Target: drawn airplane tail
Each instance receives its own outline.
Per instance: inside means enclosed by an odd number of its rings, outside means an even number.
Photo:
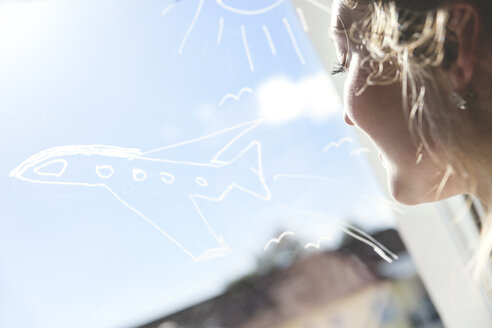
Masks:
[[[233,159],[231,164],[233,172],[237,172],[235,176],[234,186],[239,189],[263,200],[271,200],[271,193],[265,181],[263,173],[262,160],[261,145],[259,141],[253,141],[239,154]]]

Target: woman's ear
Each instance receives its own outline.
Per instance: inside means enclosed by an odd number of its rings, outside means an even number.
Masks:
[[[477,10],[473,5],[466,3],[457,3],[450,6],[449,11],[451,16],[447,26],[447,40],[446,53],[447,61],[445,68],[454,91],[458,93],[465,93],[467,90],[475,73],[480,36],[482,32],[482,22]]]

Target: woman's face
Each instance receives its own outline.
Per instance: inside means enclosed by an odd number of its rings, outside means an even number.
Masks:
[[[412,140],[403,112],[401,84],[397,82],[388,86],[368,86],[361,94],[357,95],[358,91],[365,87],[369,72],[366,65],[361,65],[364,55],[347,37],[344,29],[349,29],[353,22],[361,18],[365,13],[365,5],[360,5],[355,9],[351,9],[342,4],[342,0],[334,0],[332,23],[332,34],[336,49],[339,62],[345,67],[347,76],[344,88],[344,101],[345,121],[350,125],[356,126],[367,134],[374,142],[380,153],[380,157],[387,172],[388,181],[390,192],[397,201],[407,204],[415,204],[436,200],[437,191],[446,172],[437,166],[422,149],[421,160],[417,164],[418,154],[418,148]],[[449,197],[459,192],[457,181],[451,176],[438,198],[440,199]]]

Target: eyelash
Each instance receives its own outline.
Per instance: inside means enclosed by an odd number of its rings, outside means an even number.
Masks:
[[[346,67],[343,65],[339,63],[337,63],[333,68],[331,72],[331,75],[335,75],[339,74],[347,72],[346,71]]]

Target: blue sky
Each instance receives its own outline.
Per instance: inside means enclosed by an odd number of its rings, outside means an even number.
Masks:
[[[281,229],[293,231],[303,241],[312,241],[329,234],[334,240],[323,245],[334,248],[342,233],[334,220],[350,220],[369,230],[392,225],[392,214],[382,197],[363,154],[352,153],[359,148],[352,130],[341,122],[341,103],[313,50],[294,9],[286,1],[267,13],[245,16],[223,9],[216,1],[206,0],[180,55],[182,44],[200,1],[63,1],[0,1],[0,142],[5,152],[0,165],[0,215],[0,327],[66,327],[122,327],[146,321],[217,293],[228,283],[249,270],[267,242]],[[220,202],[200,201],[200,209],[217,234],[223,237],[232,251],[228,256],[197,263],[104,188],[67,185],[37,184],[9,178],[9,172],[31,156],[47,148],[70,145],[107,145],[146,151],[205,136],[239,124],[263,118],[263,123],[242,136],[224,154],[223,161],[230,161],[255,140],[261,145],[261,161],[265,183],[271,192],[271,199],[264,200],[235,188]],[[169,187],[149,173],[147,186],[142,190],[130,176],[121,173],[144,167],[137,162],[105,157],[69,157],[70,169],[56,181],[87,181],[89,169],[103,162],[116,169],[110,186],[123,186],[119,195],[152,216],[160,224],[177,230],[189,227],[180,223],[197,214],[187,196],[191,193],[220,195],[219,189],[237,181],[253,189],[261,187],[249,168],[256,163],[254,154],[210,172],[184,165],[150,166],[145,170],[165,170],[176,176],[176,182]],[[206,163],[232,138],[225,134],[210,141],[165,152],[159,158]],[[194,179],[203,174],[214,191],[201,192]],[[263,9],[274,2],[250,1],[243,10]],[[188,236],[199,243],[205,238],[200,229],[192,227]],[[328,144],[345,137],[355,140],[324,151]],[[324,215],[316,217],[287,210],[286,206]],[[276,50],[274,56],[263,26],[267,27]],[[237,100],[225,95],[235,95],[243,88],[248,88]],[[225,3],[238,9],[242,2],[231,0]],[[298,53],[287,28],[286,20],[297,43]],[[243,32],[246,37],[251,60],[245,50]],[[133,196],[126,196],[124,187],[133,190]],[[148,194],[156,189],[163,197]],[[308,178],[314,176],[338,180]]]

